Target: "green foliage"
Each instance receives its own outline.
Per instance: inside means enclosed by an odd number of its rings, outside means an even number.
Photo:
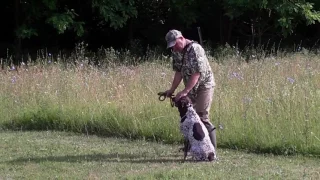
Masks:
[[[18,17],[18,27],[16,27],[16,33],[17,37],[24,39],[25,38],[29,38],[33,36],[37,36],[39,29],[39,23],[40,27],[44,25],[40,23],[46,23],[50,25],[57,30],[58,34],[62,34],[68,29],[73,29],[79,37],[84,33],[83,26],[85,22],[78,22],[75,20],[78,16],[74,9],[73,9],[61,4],[62,2],[58,0],[43,0],[39,1],[35,0],[31,0],[24,3],[19,3],[20,11],[15,12]],[[19,14],[24,15],[20,17]]]
[[[76,21],[82,18],[87,15],[85,14],[80,15],[76,12],[81,10],[86,4],[82,5],[74,4],[67,5],[65,1],[59,0],[43,0],[39,1],[35,0],[30,0],[24,4],[20,2],[21,9],[22,10],[16,13],[23,13],[23,17],[20,21],[20,25],[16,30],[17,36],[21,38],[29,38],[33,36],[38,35],[36,26],[35,22],[40,22],[46,23],[50,25],[57,30],[58,34],[62,34],[69,30],[74,30],[78,37],[84,35],[84,21]],[[133,0],[123,2],[116,0],[111,1],[109,0],[93,0],[89,2],[95,12],[96,9],[101,16],[102,16],[104,23],[109,23],[111,27],[117,29],[123,27],[126,23],[129,18],[136,17],[137,13],[135,6],[135,1]]]
[[[73,9],[69,10],[70,9],[66,9],[66,12],[62,13],[56,13],[49,17],[45,22],[53,26],[58,32],[60,34],[64,33],[67,29],[68,28],[73,27],[74,31],[76,32],[78,36],[81,36],[84,32],[83,28],[84,22],[75,22],[74,20],[76,16],[78,16],[74,11]]]
[[[116,0],[92,0],[92,6],[93,8],[98,10],[99,13],[105,21],[110,23],[110,27],[117,29],[123,27],[129,18],[136,17],[137,15],[137,11],[135,7],[135,1],[133,0],[124,1]]]
[[[59,0],[42,0],[42,2],[45,6],[46,7],[50,10],[53,11],[57,9],[57,1]]]
[[[200,12],[198,11],[197,7],[201,6],[201,3],[198,3],[198,1],[192,0],[172,0],[171,3],[170,10],[173,14],[171,15],[179,17],[176,19],[179,21],[180,21],[187,26],[190,25],[195,22]]]
[[[276,39],[279,35],[287,37],[295,34],[298,25],[304,24],[307,25],[317,24],[320,20],[320,1],[314,0],[297,0],[289,1],[267,0],[223,0],[219,1],[201,0],[174,0],[164,1],[152,0],[148,1],[142,0],[90,0],[81,2],[74,0],[40,0],[12,1],[6,0],[0,2],[0,9],[3,17],[10,12],[14,12],[16,18],[13,25],[5,26],[6,32],[15,32],[16,37],[24,39],[34,36],[47,36],[46,32],[52,29],[56,30],[56,34],[51,33],[46,39],[53,39],[63,33],[70,32],[78,36],[84,36],[80,40],[90,41],[95,39],[101,37],[99,33],[104,34],[106,38],[113,37],[112,33],[118,33],[122,35],[124,45],[128,46],[129,42],[134,39],[139,39],[145,48],[148,44],[154,46],[158,45],[164,41],[163,34],[170,28],[179,28],[183,31],[191,34],[192,38],[197,36],[195,26],[200,26],[203,31],[203,37],[207,42],[210,40],[219,41],[224,44],[227,40],[229,44],[234,45],[235,36],[244,39],[261,37],[265,35]],[[72,40],[80,38],[70,38]],[[114,40],[110,40],[111,45]]]
[[[21,25],[17,30],[16,28],[15,34],[16,36],[21,38],[24,39],[29,38],[33,36],[37,36],[38,35],[37,30],[31,27],[28,27],[25,24]]]
[[[313,5],[315,4],[304,1],[299,0],[289,1],[267,0],[253,0],[249,1],[245,0],[224,0],[223,3],[224,8],[226,11],[226,15],[233,19],[240,19],[247,14],[249,14],[249,18],[258,23],[258,26],[263,23],[269,19],[272,19],[274,24],[275,25],[281,28],[281,32],[285,37],[294,32],[296,26],[303,21],[307,25],[313,24],[320,21],[320,12],[313,9]]]
[[[316,22],[320,22],[320,12],[318,11],[313,10],[313,5],[312,3],[304,2],[298,2],[294,3],[286,1],[284,2],[286,3],[281,4],[275,9],[277,12],[280,18],[278,20],[279,26],[282,27],[282,31],[285,36],[292,33],[294,29],[300,21],[304,22],[308,25],[313,24]]]

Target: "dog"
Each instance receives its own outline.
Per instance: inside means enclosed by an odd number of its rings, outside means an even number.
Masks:
[[[212,161],[216,159],[216,154],[215,149],[210,140],[209,136],[208,131],[193,107],[191,99],[186,96],[182,97],[177,101],[173,98],[174,105],[178,108],[180,115],[181,119],[180,124],[180,130],[184,137],[184,148],[183,146],[184,155],[183,162],[185,161],[187,156],[188,152],[190,152],[193,160],[200,161]]]

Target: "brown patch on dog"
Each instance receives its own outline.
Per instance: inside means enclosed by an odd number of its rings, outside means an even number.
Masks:
[[[181,97],[177,102],[175,99],[176,98],[172,98],[173,101],[175,106],[178,108],[180,115],[181,118],[183,118],[187,111],[188,111],[188,107],[192,106],[192,102],[190,98],[186,96],[183,96],[185,97]],[[181,119],[183,123],[183,121],[184,119]]]
[[[181,97],[177,102],[174,97],[173,100],[175,104],[176,107],[181,108],[187,107],[191,105],[192,105],[192,103],[191,99],[187,96],[185,96]]]
[[[193,128],[193,136],[196,140],[201,141],[204,139],[205,135],[204,131],[203,130],[201,125],[199,124],[201,123],[194,123]]]

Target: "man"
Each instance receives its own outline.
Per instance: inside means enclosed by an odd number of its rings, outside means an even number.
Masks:
[[[175,99],[177,100],[184,96],[188,96],[192,101],[194,105],[194,108],[204,124],[208,130],[211,142],[215,148],[217,148],[215,127],[211,123],[209,119],[209,113],[212,101],[213,93],[214,93],[215,81],[209,62],[204,50],[201,45],[191,40],[184,38],[181,32],[177,30],[170,30],[165,37],[167,44],[167,48],[171,48],[173,52],[173,69],[175,73],[172,84],[170,89],[165,92],[166,96],[170,97],[174,92],[179,85],[182,80],[185,86],[183,90],[177,93]]]

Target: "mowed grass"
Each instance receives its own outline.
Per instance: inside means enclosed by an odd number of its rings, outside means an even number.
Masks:
[[[121,138],[109,138],[65,132],[57,132],[47,131],[37,132],[4,131],[0,133],[1,144],[0,145],[0,179],[320,179],[320,167],[319,158],[302,156],[276,156],[268,154],[256,154],[233,150],[223,149],[218,149],[219,161],[215,162],[208,162],[196,163],[189,161],[181,163],[182,152],[177,152],[180,146],[144,141],[145,140],[132,141]]]
[[[181,143],[182,137],[179,131],[179,118],[177,109],[170,106],[169,99],[161,103],[158,99],[157,93],[169,89],[173,74],[170,61],[161,59],[133,66],[129,65],[121,65],[97,68],[79,60],[77,64],[67,64],[59,62],[41,63],[36,63],[11,70],[1,70],[0,81],[0,128],[8,130],[53,130],[91,134],[108,137],[120,137],[132,139],[145,139],[165,143]],[[267,58],[246,63],[233,58],[218,64],[214,59],[210,58],[217,85],[215,89],[214,100],[211,111],[211,121],[217,128],[218,148],[241,149],[251,152],[282,154],[301,154],[319,156],[320,152],[320,128],[319,124],[320,110],[320,61],[318,55],[296,53],[283,56]]]

